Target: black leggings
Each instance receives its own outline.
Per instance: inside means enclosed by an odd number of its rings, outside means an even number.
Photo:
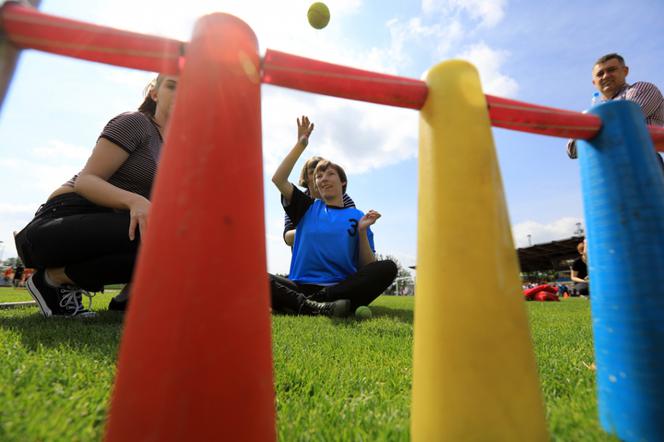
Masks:
[[[351,300],[351,306],[354,311],[358,306],[368,305],[387,289],[395,279],[397,272],[397,266],[393,261],[385,260],[383,261],[376,261],[366,265],[343,281],[333,286],[322,286],[310,284],[298,284],[286,278],[269,274],[271,292],[272,308],[277,311],[298,312],[302,303],[306,298],[321,302],[328,302],[343,299]]]
[[[120,212],[95,205],[74,193],[67,193],[53,198],[41,207],[33,219],[15,238],[18,253],[26,267],[40,269],[64,267],[66,275],[80,287],[89,291],[101,291],[106,284],[125,283],[131,281],[140,239],[138,233],[134,242],[128,239],[129,219],[129,212],[125,211]]]

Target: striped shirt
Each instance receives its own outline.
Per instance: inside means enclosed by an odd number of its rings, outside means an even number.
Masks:
[[[654,84],[646,82],[637,82],[632,85],[626,84],[622,87],[614,97],[609,100],[602,97],[602,102],[613,100],[629,100],[634,102],[639,105],[644,115],[646,125],[660,126],[664,126],[664,99],[661,92]],[[576,145],[574,140],[569,140],[567,144],[567,150],[568,156],[572,159],[577,159],[577,152]]]
[[[284,217],[284,229],[283,233],[284,239],[287,232],[296,228],[288,214],[286,213]],[[354,208],[356,207],[351,197],[345,193],[343,195],[343,200],[344,208]],[[307,188],[303,193],[309,197],[309,191]]]
[[[103,130],[99,138],[104,138],[126,151],[129,155],[125,161],[113,174],[108,180],[110,184],[127,191],[142,195],[149,200],[163,141],[156,125],[150,118],[140,112],[125,112],[110,120]],[[63,185],[73,187],[78,174]]]

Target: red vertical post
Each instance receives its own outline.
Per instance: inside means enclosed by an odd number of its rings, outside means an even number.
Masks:
[[[275,441],[275,413],[272,368],[270,306],[266,268],[262,179],[259,57],[255,35],[244,22],[227,14],[213,14],[198,20],[179,82],[177,99],[154,188],[148,231],[144,237],[120,350],[118,371],[106,434],[106,441],[163,441],[188,440]]]

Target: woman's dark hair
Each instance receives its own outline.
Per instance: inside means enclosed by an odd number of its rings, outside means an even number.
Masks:
[[[145,98],[142,104],[139,106],[138,111],[143,113],[151,118],[155,118],[156,106],[156,102],[152,99],[151,94],[152,90],[158,89],[165,78],[165,75],[159,74],[156,78],[151,81],[146,87],[144,91]]]
[[[317,165],[323,158],[319,156],[314,156],[307,160],[303,166],[301,172],[298,184],[302,187],[309,188],[308,177],[308,171],[310,170],[314,171]]]

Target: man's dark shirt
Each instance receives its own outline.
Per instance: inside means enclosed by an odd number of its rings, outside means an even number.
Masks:
[[[577,273],[577,277],[581,279],[585,279],[588,274],[587,265],[580,257],[573,262],[572,266],[572,270],[576,271]]]

